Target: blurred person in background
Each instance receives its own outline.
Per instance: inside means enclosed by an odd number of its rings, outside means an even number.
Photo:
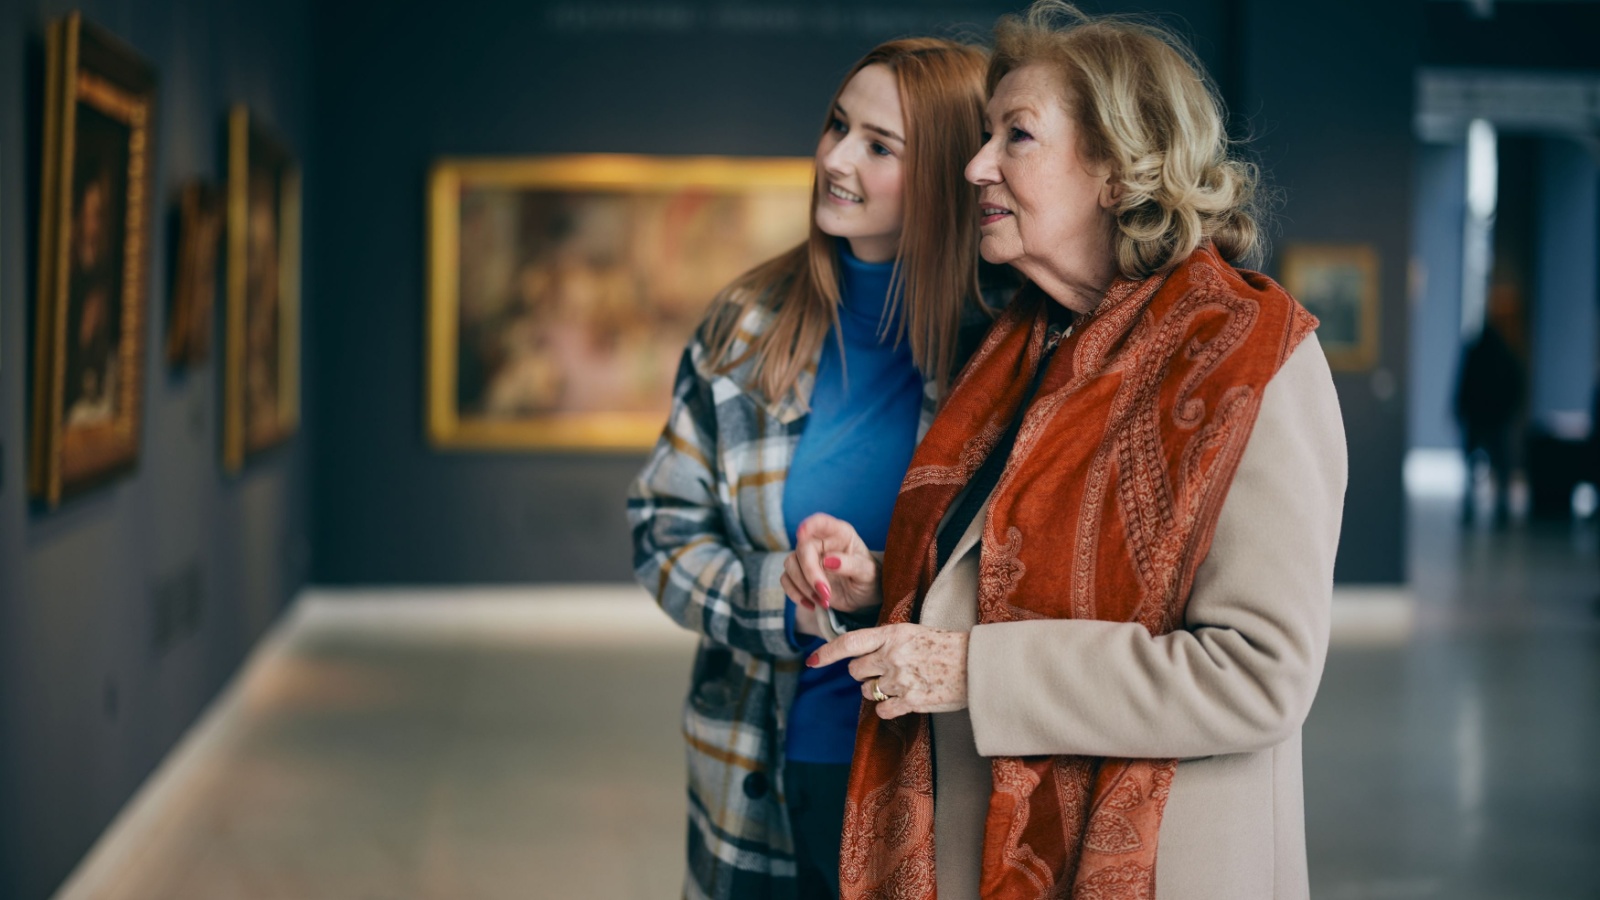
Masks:
[[[979,49],[943,40],[914,38],[883,43],[856,64],[830,102],[815,156],[813,218],[809,241],[743,275],[721,293],[682,358],[666,429],[628,495],[637,575],[675,622],[702,635],[683,721],[689,760],[688,898],[835,898],[838,893],[838,856],[846,783],[861,704],[858,687],[843,666],[805,671],[799,661],[841,630],[873,624],[876,612],[851,593],[797,592],[784,558],[811,515],[823,512],[856,520],[867,566],[884,546],[891,510],[912,452],[963,359],[992,319],[979,286],[976,192],[961,171],[980,143],[985,54]]]
[[[1454,400],[1454,414],[1461,431],[1466,469],[1466,480],[1462,511],[1462,524],[1472,525],[1476,511],[1476,471],[1480,454],[1486,463],[1493,488],[1493,520],[1496,527],[1504,527],[1509,521],[1509,490],[1515,455],[1520,436],[1517,426],[1522,412],[1526,388],[1525,366],[1515,343],[1521,332],[1521,301],[1516,285],[1502,282],[1491,288],[1484,324],[1478,336],[1464,349]]]
[[[1323,673],[1347,466],[1341,411],[1311,314],[1266,276],[1234,266],[1257,250],[1256,169],[1230,155],[1219,102],[1195,58],[1167,31],[1127,19],[1089,17],[1060,2],[1037,2],[1024,17],[1002,18],[988,75],[987,140],[966,171],[980,190],[982,257],[1014,266],[1028,281],[969,362],[911,463],[895,511],[881,572],[868,566],[848,523],[816,521],[795,548],[803,585],[827,578],[832,593],[882,594],[881,626],[842,634],[807,663],[825,666],[847,658],[869,704],[859,726],[840,861],[844,898],[1302,898],[1308,895],[1300,731]]]

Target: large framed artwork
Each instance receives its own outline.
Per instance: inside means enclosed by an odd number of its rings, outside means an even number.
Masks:
[[[672,380],[683,348],[716,292],[741,273],[805,240],[810,216],[813,162],[808,158],[678,158],[588,155],[478,160],[448,159],[435,164],[429,183],[429,244],[427,433],[434,447],[456,449],[638,449],[652,446],[669,410]]]
[[[299,297],[300,177],[289,151],[239,105],[229,116],[226,243],[226,292],[223,457],[226,470],[237,473],[249,458],[285,441],[296,431],[299,415]]]
[[[149,190],[152,154],[152,119],[156,85],[154,70],[123,44],[74,13],[51,24],[47,38],[36,332],[34,396],[29,473],[30,493],[52,508],[66,496],[134,467],[140,439],[146,294],[150,233]]]
[[[1283,284],[1287,290],[1321,321],[1316,333],[1331,368],[1341,370],[1369,370],[1377,363],[1379,348],[1379,267],[1377,250],[1370,245],[1313,244],[1301,243],[1287,245],[1282,256]]]
[[[186,368],[205,363],[210,357],[225,209],[221,191],[211,183],[194,179],[184,185],[180,194],[177,213],[176,248],[173,263],[172,293],[165,346],[167,363],[176,368]]]

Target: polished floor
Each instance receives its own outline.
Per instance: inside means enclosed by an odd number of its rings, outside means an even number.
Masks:
[[[693,645],[634,588],[571,587],[512,591],[308,592],[104,836],[58,894],[59,900],[475,900],[506,898],[673,898],[680,880],[683,807],[677,717]],[[1600,624],[1595,533],[1578,526],[1529,526],[1502,533],[1458,529],[1452,502],[1414,501],[1410,589],[1340,591],[1328,670],[1305,732],[1309,848],[1314,897],[1323,900],[1422,898],[1533,900],[1600,897]]]
[[[1464,530],[1456,526],[1456,500],[1413,499],[1411,567],[1415,611],[1412,632],[1402,644],[1334,647],[1305,733],[1308,839],[1314,897],[1320,900],[1375,898],[1450,898],[1454,900],[1600,899],[1600,572],[1594,527],[1534,523],[1499,533],[1486,527]]]

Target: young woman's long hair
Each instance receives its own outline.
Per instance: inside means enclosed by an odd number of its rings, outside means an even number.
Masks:
[[[953,374],[962,309],[969,300],[981,300],[978,283],[977,190],[964,179],[964,167],[980,148],[987,55],[979,48],[936,38],[908,38],[880,44],[859,61],[841,83],[828,107],[827,124],[846,84],[865,67],[881,63],[895,73],[906,126],[903,228],[891,284],[898,287],[893,304],[904,304],[896,340],[908,340],[916,367],[945,394]],[[740,276],[717,296],[707,335],[710,367],[721,374],[754,360],[747,386],[771,401],[785,396],[817,355],[830,327],[838,325],[838,240],[817,228],[814,212],[820,189],[814,174],[811,224],[808,241]],[[750,336],[741,333],[740,323],[752,306],[770,307],[775,319],[745,349],[738,349]]]

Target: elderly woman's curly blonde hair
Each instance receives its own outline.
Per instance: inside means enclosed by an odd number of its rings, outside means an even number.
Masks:
[[[1037,0],[1024,15],[1003,17],[995,27],[996,46],[986,75],[989,94],[1008,72],[1033,64],[1044,64],[1057,71],[1065,92],[1064,103],[1080,129],[1080,151],[1090,162],[1110,163],[1123,191],[1115,210],[1118,226],[1114,252],[1122,276],[1141,279],[1179,262],[1209,239],[1229,261],[1251,261],[1259,254],[1261,237],[1257,167],[1230,155],[1220,99],[1197,59],[1180,39],[1159,26],[1121,17],[1091,17],[1062,0]]]

